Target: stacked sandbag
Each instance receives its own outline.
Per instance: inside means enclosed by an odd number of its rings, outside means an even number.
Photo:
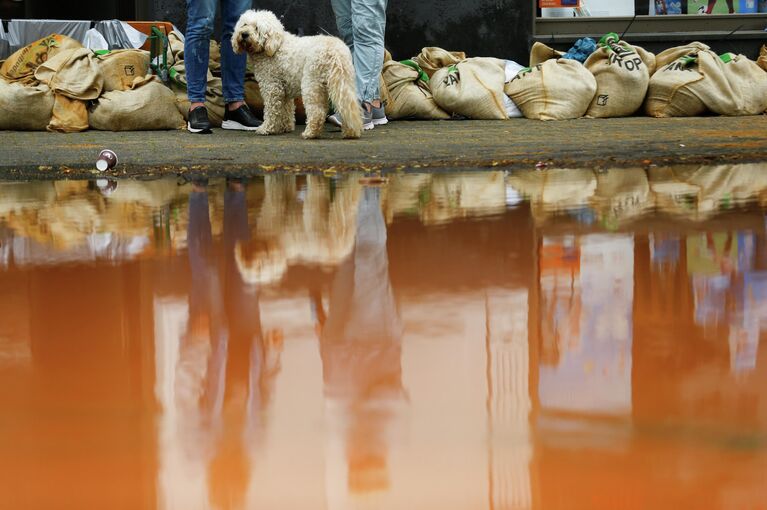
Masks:
[[[522,70],[515,78],[505,85],[505,92],[528,119],[547,120],[563,120],[580,118],[586,113],[596,94],[597,82],[593,75],[578,61],[566,59],[549,59],[534,67]]]
[[[758,66],[761,68],[765,71],[767,71],[767,45],[761,47],[760,55],[757,61]]]
[[[459,63],[467,58],[464,52],[449,51],[436,47],[425,47],[419,54],[412,59],[426,74],[430,79],[438,70]]]
[[[18,83],[8,83],[0,78],[0,130],[29,130],[36,131],[45,130],[51,119],[54,102],[54,97],[49,87],[43,84],[25,86]]]
[[[185,120],[176,107],[176,95],[155,76],[138,84],[135,88],[122,91],[116,90],[104,93],[93,106],[90,113],[90,126],[95,129],[109,131],[129,131],[179,129],[185,127]]]
[[[758,115],[767,110],[767,74],[754,62],[742,55],[724,55],[720,57],[709,50],[695,49],[690,53],[686,54],[659,70],[651,79],[645,106],[648,115],[656,117],[686,117],[700,115],[709,111],[717,114],[729,116]]]
[[[388,118],[393,120],[410,118],[428,120],[447,119],[451,116],[437,105],[430,89],[428,77],[414,61],[399,62],[390,60],[383,64],[382,76],[385,86],[385,92],[382,96],[386,102],[386,114]]]
[[[114,91],[122,91],[131,89],[137,80],[142,81],[149,72],[150,56],[148,52],[140,50],[130,49],[125,50],[103,51],[96,51],[96,59],[99,70],[104,80],[104,85],[103,89],[105,92]]]
[[[92,51],[84,48],[59,52],[36,69],[34,75],[36,79],[50,87],[54,94],[54,103],[52,117],[47,127],[47,130],[67,133],[82,131],[88,129],[88,114],[86,102],[98,98],[102,91],[104,80],[99,70]]]
[[[700,42],[692,42],[685,45],[669,48],[656,55],[656,71],[676,61],[680,58],[689,55],[694,54],[700,51],[710,50],[709,46]]]
[[[39,65],[51,59],[61,52],[83,48],[82,44],[71,38],[57,33],[52,35],[42,38],[18,50],[0,64],[0,77],[9,82],[36,85],[38,81],[34,74]]]
[[[597,50],[589,56],[584,65],[595,77],[597,84],[596,94],[586,113],[587,117],[600,118],[623,117],[632,115],[641,108],[647,93],[650,77],[655,70],[655,56],[639,47],[633,46],[621,40],[617,34],[612,33],[606,35],[599,41]]]
[[[454,65],[441,69],[434,73],[430,82],[432,94],[437,105],[449,113],[477,120],[500,120],[509,119],[505,104],[504,91],[506,61],[493,58],[478,57],[464,60]]]

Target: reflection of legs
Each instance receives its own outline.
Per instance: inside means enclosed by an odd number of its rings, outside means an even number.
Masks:
[[[733,0],[727,0],[728,10],[729,8],[729,13],[732,14],[735,12],[733,2]]]

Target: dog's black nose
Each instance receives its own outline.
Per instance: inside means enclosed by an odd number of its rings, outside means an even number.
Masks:
[[[243,40],[248,39],[249,35],[247,32],[243,32],[241,35],[241,37]]]

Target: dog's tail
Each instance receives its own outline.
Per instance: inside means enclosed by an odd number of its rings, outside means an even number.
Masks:
[[[328,78],[328,93],[337,113],[341,114],[342,122],[342,130],[344,138],[360,138],[363,126],[362,121],[361,108],[357,98],[356,89],[355,74],[350,53],[347,48],[343,59],[336,55],[332,55],[329,62],[330,66]]]

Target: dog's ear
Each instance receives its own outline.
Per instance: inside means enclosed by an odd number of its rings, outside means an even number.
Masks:
[[[279,30],[270,30],[268,34],[266,34],[264,46],[264,51],[268,57],[272,57],[278,50],[281,46],[283,42],[283,32]]]

